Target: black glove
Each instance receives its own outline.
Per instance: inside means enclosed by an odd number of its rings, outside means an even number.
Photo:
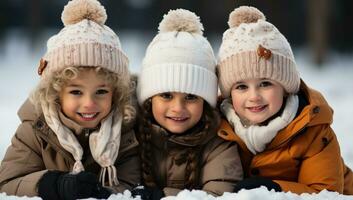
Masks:
[[[85,198],[89,198],[106,199],[110,196],[111,192],[106,188],[102,187],[98,181],[96,175],[92,173],[83,171],[77,174],[72,174],[67,172],[55,171],[47,171],[39,181],[38,186],[38,193],[40,197],[44,200],[73,200]]]
[[[262,177],[250,177],[252,178],[247,178],[243,180],[238,182],[234,188],[233,192],[237,192],[241,190],[242,189],[252,189],[257,188],[261,186],[265,186],[268,190],[272,190],[273,189],[277,192],[281,192],[282,190],[279,184],[278,184],[270,179]]]
[[[160,189],[156,187],[148,187],[140,185],[140,186],[135,187],[131,192],[133,197],[135,197],[140,196],[142,200],[159,200],[164,197],[164,192]]]

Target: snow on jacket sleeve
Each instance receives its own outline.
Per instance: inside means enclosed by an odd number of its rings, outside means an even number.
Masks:
[[[37,196],[37,189],[36,189],[38,181],[47,170],[45,168],[41,156],[39,148],[40,144],[34,134],[32,127],[32,123],[26,121],[21,124],[18,128],[15,134],[12,139],[11,144],[8,148],[0,167],[0,192],[4,192],[8,195],[25,196]]]
[[[273,180],[280,185],[283,191],[290,191],[296,193],[317,193],[324,189],[331,191],[336,191],[343,194],[344,182],[344,165],[340,153],[339,145],[336,136],[328,124],[327,126],[318,126],[312,127],[304,134],[312,134],[316,136],[313,138],[312,143],[308,145],[308,149],[302,159],[297,182],[292,182],[281,180]]]

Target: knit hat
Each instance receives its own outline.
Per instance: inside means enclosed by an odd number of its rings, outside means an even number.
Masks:
[[[182,9],[171,10],[165,15],[159,25],[159,32],[148,46],[145,56],[143,60],[143,64],[138,83],[137,94],[139,103],[142,104],[147,99],[157,94],[165,92],[179,92],[193,94],[201,97],[205,100],[212,106],[216,106],[217,90],[217,78],[215,73],[216,61],[211,45],[203,35],[203,26],[200,21],[199,17],[192,12]]]
[[[280,83],[288,93],[294,93],[298,92],[300,84],[300,78],[290,45],[286,39],[279,31],[276,27],[267,21],[263,13],[254,7],[242,6],[237,8],[230,14],[228,23],[230,28],[224,32],[222,43],[219,50],[219,55],[218,74],[220,89],[223,97],[229,97],[232,86],[238,81],[253,78],[266,78],[274,80]]]
[[[65,26],[59,33],[51,37],[47,43],[47,51],[41,61],[38,71],[38,73],[44,77],[56,71],[69,67],[83,66],[98,67],[98,66],[123,76],[128,74],[128,59],[122,50],[120,42],[118,37],[108,26],[104,25],[106,21],[107,17],[105,9],[97,0],[72,0],[65,6],[61,17],[62,21]]]
[[[42,58],[38,72],[43,78],[52,76],[53,72],[62,70],[68,67],[79,67],[83,66],[92,67],[101,67],[110,71],[121,77],[129,77],[128,64],[128,59],[123,52],[117,35],[108,27],[104,25],[107,17],[104,7],[96,0],[71,0],[64,8],[62,15],[62,20],[65,26],[58,34],[50,38],[47,44],[48,49],[43,59]],[[118,184],[117,175],[117,171],[114,165],[118,155],[121,137],[121,130],[123,118],[119,107],[115,107],[100,123],[100,128],[92,132],[89,137],[89,144],[91,153],[93,158],[101,167],[99,178],[100,182],[105,186],[106,176],[110,186]],[[41,107],[47,124],[56,135],[61,146],[66,150],[71,153],[75,161],[72,172],[77,173],[84,171],[84,167],[81,161],[83,156],[83,148],[72,131],[61,122],[59,115],[61,111],[57,104],[47,101],[41,101]]]

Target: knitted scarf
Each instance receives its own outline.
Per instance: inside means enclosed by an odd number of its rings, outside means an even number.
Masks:
[[[99,129],[91,133],[89,137],[89,144],[92,155],[95,161],[102,167],[100,173],[99,180],[104,187],[106,174],[108,172],[108,178],[109,186],[117,185],[118,183],[116,169],[114,165],[116,159],[118,155],[121,137],[121,130],[123,118],[118,109],[116,107],[106,118],[101,121],[101,125]],[[71,153],[75,160],[75,163],[71,172],[75,174],[85,170],[84,169],[82,162],[83,149],[79,143],[73,132],[60,121],[58,113],[59,113],[59,108],[55,104],[51,104],[47,102],[42,102],[41,105],[45,119],[48,125],[56,135],[60,144],[62,145],[64,149]]]
[[[233,127],[235,132],[243,141],[246,145],[249,150],[254,154],[260,153],[265,149],[267,144],[271,142],[273,138],[277,135],[278,131],[282,129],[288,125],[294,118],[296,114],[299,104],[298,95],[290,95],[287,99],[285,107],[281,115],[273,119],[265,126],[253,125],[246,127],[242,124],[240,118],[236,113],[234,109],[230,99],[226,99],[222,102],[220,107],[221,111],[226,117],[228,121]]]

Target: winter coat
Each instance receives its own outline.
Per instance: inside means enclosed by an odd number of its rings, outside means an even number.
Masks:
[[[164,129],[154,124],[152,130],[150,130],[151,135],[152,169],[152,175],[159,188],[163,188],[163,191],[166,196],[173,196],[187,187],[187,182],[184,175],[192,173],[186,169],[187,162],[189,153],[193,151],[197,160],[200,164],[197,169],[198,173],[196,181],[197,185],[191,189],[196,189],[203,190],[215,196],[221,195],[225,192],[232,192],[234,185],[239,181],[243,179],[243,173],[242,168],[238,154],[237,145],[233,142],[223,140],[217,136],[215,128],[212,132],[203,130],[204,126],[199,127],[181,135],[169,133]]]
[[[35,114],[34,107],[28,100],[21,107],[18,113],[22,123],[20,124],[2,161],[0,169],[0,192],[4,192],[8,195],[25,196],[37,196],[37,184],[43,174],[50,170],[71,171],[75,161],[71,154],[61,146],[54,132],[48,126],[44,119],[43,115],[39,116]],[[140,162],[138,152],[138,143],[131,125],[122,127],[121,141],[118,158],[116,160],[115,165],[119,182],[120,183],[117,187],[111,188],[114,192],[121,192],[126,189],[130,189],[140,181]],[[76,124],[76,127],[71,120],[62,120],[63,124],[73,129],[84,151],[82,162],[86,171],[92,172],[98,175],[101,168],[94,160],[91,154],[88,142],[89,130],[83,129]]]
[[[290,191],[296,193],[315,193],[325,189],[332,191],[336,191],[342,194],[353,194],[353,176],[352,172],[344,163],[342,159],[338,142],[335,134],[330,125],[333,119],[333,112],[321,94],[315,90],[308,88],[302,81],[299,95],[299,107],[296,118],[286,127],[278,132],[274,139],[267,145],[264,151],[255,155],[250,152],[239,136],[234,133],[233,129],[227,121],[223,119],[217,135],[229,141],[236,141],[239,146],[239,151],[244,171],[245,178],[249,177],[258,176],[269,178],[280,185],[283,191]]]

